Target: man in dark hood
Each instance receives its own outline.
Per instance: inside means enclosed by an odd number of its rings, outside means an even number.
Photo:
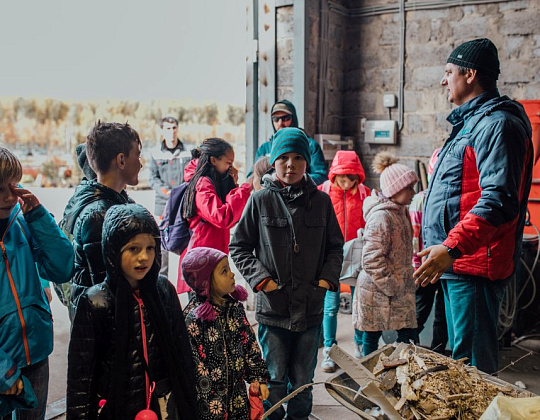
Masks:
[[[279,131],[281,128],[290,127],[298,128],[298,120],[295,107],[289,100],[283,100],[275,103],[272,108],[271,112],[272,124],[275,132]],[[315,140],[308,138],[311,155],[311,162],[307,172],[318,186],[328,179],[326,165],[323,153],[320,146]],[[256,163],[261,157],[270,155],[272,142],[274,135],[269,140],[261,145],[257,150],[254,160]],[[252,169],[249,170],[248,177],[252,175]]]

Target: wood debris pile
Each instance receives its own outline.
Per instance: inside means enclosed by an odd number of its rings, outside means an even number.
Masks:
[[[466,365],[464,360],[456,360],[410,345],[400,345],[389,357],[382,352],[372,372],[380,382],[378,386],[392,402],[396,402],[394,406],[403,419],[427,419],[432,420],[455,419],[466,420],[480,418],[495,396],[500,395],[505,395],[513,397],[530,397],[531,393],[519,390],[509,385],[500,384],[487,380],[485,375],[481,375],[475,368]]]

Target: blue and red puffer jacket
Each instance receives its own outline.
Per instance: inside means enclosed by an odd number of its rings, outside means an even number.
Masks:
[[[532,174],[533,152],[530,123],[521,105],[505,96],[501,96],[495,89],[484,93],[457,108],[449,115],[448,120],[453,126],[452,133],[441,151],[427,191],[422,226],[425,247],[441,243],[449,247],[457,247],[463,254],[446,273],[452,273],[478,276],[494,280],[508,278],[514,271],[519,257]]]

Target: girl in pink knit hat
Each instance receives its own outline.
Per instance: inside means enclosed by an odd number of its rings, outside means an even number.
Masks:
[[[235,284],[234,274],[230,269],[227,255],[217,249],[204,247],[190,249],[185,255],[181,264],[183,277],[196,295],[185,309],[186,323],[196,369],[196,385],[199,420],[259,418],[264,412],[261,401],[268,398],[269,392],[266,384],[269,379],[269,373],[253,330],[248,320],[242,303],[247,297],[247,291],[241,286]],[[246,382],[250,383],[249,392],[249,400],[246,390]]]
[[[416,173],[407,166],[397,163],[397,159],[387,152],[381,152],[374,157],[373,168],[380,176],[380,192],[373,190],[371,196],[365,199],[363,206],[364,217],[366,221],[362,259],[362,271],[358,277],[353,308],[353,324],[356,329],[363,331],[363,351],[365,356],[376,350],[383,331],[390,330],[398,330],[398,342],[407,342],[416,338],[415,286],[412,276],[412,229],[407,206],[410,204],[415,193],[414,187],[418,180]]]

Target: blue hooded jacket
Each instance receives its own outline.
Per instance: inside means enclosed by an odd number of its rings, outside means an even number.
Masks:
[[[311,162],[308,168],[307,172],[315,183],[318,186],[328,179],[326,163],[325,162],[324,155],[320,146],[316,141],[308,137],[309,144],[311,155]],[[269,140],[261,145],[257,150],[254,160],[255,163],[262,157],[270,155],[272,145],[273,135]],[[290,127],[298,128],[298,120],[296,110],[294,106],[290,101],[283,100],[276,102],[286,105],[288,109],[292,112],[292,122]],[[252,175],[252,169],[248,172],[248,177]]]
[[[6,230],[0,240],[0,246],[3,257],[0,262],[0,392],[4,392],[13,386],[20,374],[20,368],[36,364],[49,356],[53,348],[53,332],[51,311],[42,288],[41,280],[63,283],[70,279],[74,265],[74,254],[72,245],[59,228],[50,213],[41,205],[23,215],[20,206],[16,205],[9,217]],[[0,395],[0,407],[10,403],[11,396]]]

